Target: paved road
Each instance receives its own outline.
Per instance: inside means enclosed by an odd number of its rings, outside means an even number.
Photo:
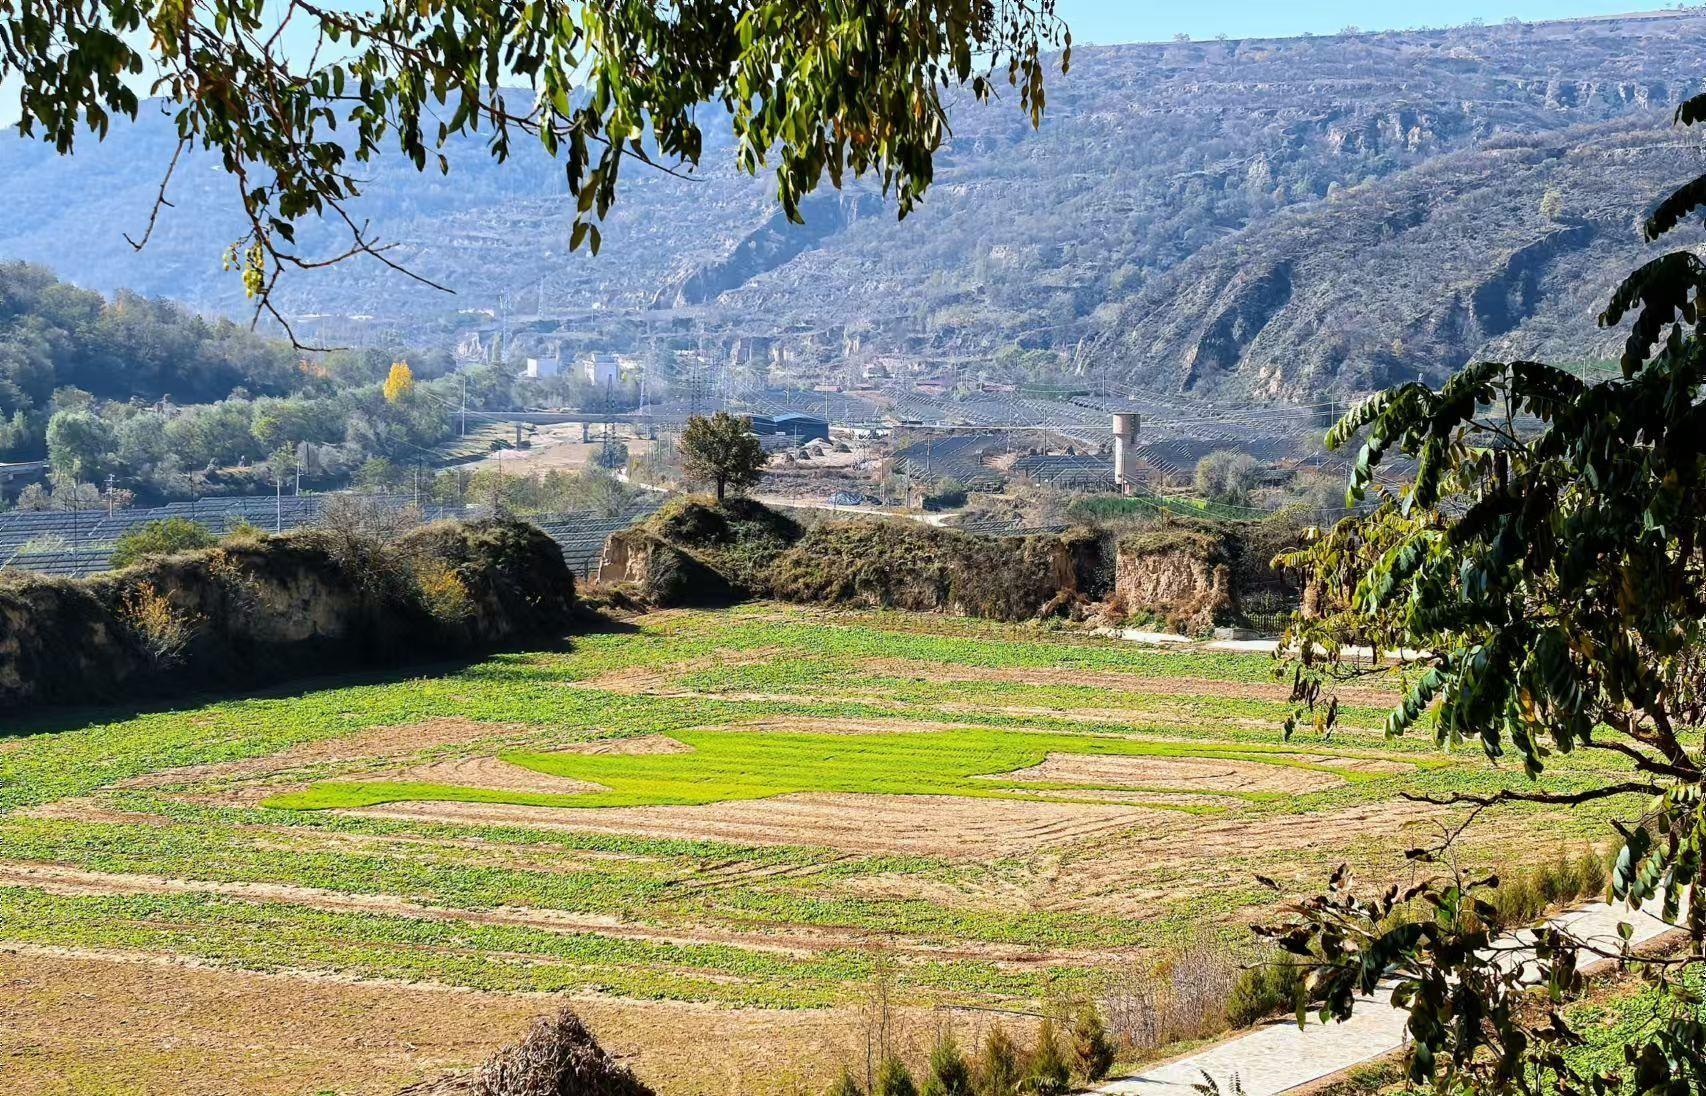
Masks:
[[[1134,1076],[1110,1082],[1095,1091],[1113,1096],[1194,1096],[1206,1073],[1224,1093],[1231,1094],[1235,1077],[1247,1096],[1274,1096],[1401,1048],[1404,1044],[1407,1013],[1392,1005],[1389,992],[1361,1002],[1347,1023],[1312,1023],[1300,1030],[1293,1021],[1271,1024]],[[1595,902],[1554,919],[1585,941],[1611,952],[1618,948],[1617,923],[1625,920],[1634,926],[1633,943],[1647,943],[1671,929],[1650,913]],[[1506,953],[1512,963],[1531,957],[1532,932],[1526,930],[1511,937]],[[1653,902],[1645,910],[1657,910]]]

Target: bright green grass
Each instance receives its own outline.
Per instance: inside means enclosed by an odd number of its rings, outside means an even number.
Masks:
[[[1037,792],[1130,790],[1129,785],[1061,782],[1031,783],[1000,779],[1002,775],[1042,763],[1051,753],[1235,760],[1338,774],[1348,781],[1379,779],[1351,769],[1301,761],[1284,751],[1098,736],[957,730],[925,733],[848,734],[699,731],[675,734],[692,752],[646,755],[503,752],[502,759],[537,772],[604,785],[609,791],[562,794],[534,793],[397,781],[320,783],[304,791],[271,797],[262,805],[286,809],[354,808],[411,800],[505,803],[534,806],[588,809],[623,806],[695,805],[809,792],[1029,798]],[[1177,793],[1174,787],[1149,789]]]

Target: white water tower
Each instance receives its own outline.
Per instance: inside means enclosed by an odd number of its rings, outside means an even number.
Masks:
[[[1117,488],[1123,493],[1130,494],[1135,486],[1129,474],[1132,451],[1136,444],[1140,428],[1140,415],[1134,411],[1113,414],[1112,426],[1114,438],[1114,477]]]

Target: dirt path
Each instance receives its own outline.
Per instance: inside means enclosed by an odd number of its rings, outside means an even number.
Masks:
[[[1291,1021],[1273,1023],[1131,1077],[1111,1082],[1095,1091],[1106,1096],[1194,1096],[1207,1078],[1222,1092],[1241,1092],[1248,1096],[1274,1096],[1400,1049],[1405,1042],[1409,1012],[1393,1004],[1390,989],[1360,1000],[1350,1020],[1343,1023],[1312,1023],[1301,1029]],[[1615,952],[1620,945],[1616,927],[1621,920],[1633,925],[1632,945],[1649,943],[1672,929],[1653,914],[1660,907],[1657,899],[1641,912],[1597,902],[1564,914],[1551,921],[1603,949]],[[1514,945],[1532,946],[1534,934],[1526,930],[1509,938]],[[1521,962],[1521,948],[1510,953],[1512,963]]]

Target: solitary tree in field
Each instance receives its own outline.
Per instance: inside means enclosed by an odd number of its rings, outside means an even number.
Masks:
[[[758,439],[743,420],[726,412],[719,411],[710,416],[691,417],[677,440],[685,474],[689,482],[714,485],[716,501],[723,501],[728,487],[739,491],[758,484],[767,458]]]
[[[873,175],[907,213],[931,182],[934,154],[948,133],[942,92],[959,85],[984,100],[1005,80],[1034,124],[1042,116],[1045,49],[1071,46],[1051,0],[438,0],[333,5],[311,0],[224,0],[155,4],[124,0],[42,0],[0,6],[0,86],[17,88],[21,130],[70,153],[84,129],[102,139],[114,116],[136,116],[140,89],[161,97],[179,135],[153,214],[170,204],[173,169],[195,148],[212,152],[229,174],[248,226],[227,254],[260,309],[272,313],[271,293],[281,274],[363,254],[395,267],[387,246],[350,209],[369,162],[387,150],[408,158],[417,170],[449,171],[445,149],[454,137],[475,136],[497,160],[507,159],[518,136],[562,158],[566,186],[578,204],[569,244],[599,249],[599,222],[615,199],[622,170],[642,167],[688,175],[701,162],[704,123],[726,114],[738,166],[749,173],[773,167],[782,206],[797,221],[800,200],[826,178],[838,187],[848,175]],[[297,248],[296,228],[303,219],[325,219],[344,233],[341,247],[315,255]],[[133,245],[146,243],[153,217]]]
[[[1341,873],[1328,895],[1305,902],[1275,936],[1312,970],[1312,987],[1323,1015],[1346,1017],[1358,995],[1394,978],[1398,1002],[1410,1008],[1410,1078],[1439,1092],[1567,1094],[1630,1092],[1658,1096],[1706,1091],[1706,1030],[1698,986],[1706,956],[1706,602],[1706,262],[1683,250],[1647,262],[1619,287],[1600,320],[1607,327],[1631,319],[1619,378],[1590,383],[1568,370],[1528,361],[1472,364],[1435,391],[1417,382],[1389,390],[1350,413],[1328,436],[1333,447],[1364,437],[1351,479],[1353,502],[1370,492],[1373,468],[1394,450],[1415,462],[1408,483],[1303,547],[1289,561],[1312,580],[1320,608],[1287,636],[1300,652],[1293,683],[1302,718],[1332,729],[1337,681],[1373,670],[1347,653],[1352,643],[1411,653],[1396,667],[1407,693],[1386,724],[1388,735],[1404,734],[1432,707],[1441,745],[1478,744],[1489,758],[1519,763],[1534,780],[1530,788],[1448,798],[1479,811],[1505,802],[1625,804],[1610,892],[1633,903],[1661,899],[1664,916],[1687,932],[1683,953],[1639,963],[1660,993],[1648,1022],[1629,1031],[1621,1062],[1607,1069],[1569,1052],[1581,1039],[1558,1006],[1582,991],[1579,964],[1597,950],[1550,928],[1540,933],[1537,961],[1526,970],[1494,962],[1487,951],[1496,917],[1483,892],[1497,881],[1449,874],[1407,890],[1361,899]],[[1646,236],[1655,240],[1706,203],[1706,175],[1662,201],[1645,221]],[[1550,759],[1579,750],[1605,763],[1560,781],[1547,779]],[[1683,124],[1706,118],[1706,96],[1678,109]],[[1412,853],[1421,865],[1445,863],[1444,848]],[[1425,903],[1430,916],[1396,916],[1408,902]]]

